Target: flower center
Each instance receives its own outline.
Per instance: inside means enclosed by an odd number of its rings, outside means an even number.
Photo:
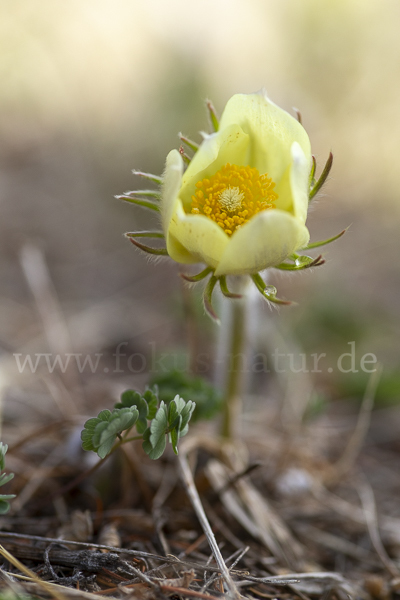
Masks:
[[[225,189],[220,193],[219,198],[219,203],[222,207],[224,209],[229,212],[233,212],[241,208],[244,197],[244,193],[240,191],[239,187],[230,187]]]
[[[199,181],[196,185],[196,192],[192,197],[191,214],[202,214],[213,220],[230,236],[239,228],[256,214],[266,209],[275,208],[275,202],[278,197],[273,190],[275,184],[266,174],[260,175],[259,171],[255,168],[232,165],[228,163],[212,176]]]

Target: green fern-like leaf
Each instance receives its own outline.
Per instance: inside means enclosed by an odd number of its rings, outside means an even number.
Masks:
[[[160,457],[164,451],[166,446],[166,435],[168,428],[168,412],[167,407],[163,401],[162,401],[150,426],[150,435],[149,440],[153,449],[155,450],[156,458]]]
[[[188,432],[188,423],[195,407],[195,403],[191,401],[186,402],[176,394],[174,399],[170,402],[168,406],[162,401],[158,410],[149,428],[145,431],[143,436],[144,440],[143,444],[143,448],[150,458],[157,459],[162,455],[166,447],[167,434],[172,445],[175,454],[178,454],[178,443],[180,438]]]
[[[166,447],[166,436],[165,434],[158,436],[155,442],[154,437],[150,427],[143,433],[143,442],[142,446],[144,450],[152,460],[156,460],[162,456]],[[152,434],[154,446],[150,440]]]
[[[136,406],[117,408],[112,411],[104,410],[99,413],[98,417],[89,419],[84,425],[84,429],[81,434],[82,446],[84,450],[92,450],[96,452],[100,458],[105,458],[110,452],[118,436],[123,432],[131,428],[137,421],[139,417],[139,412]]]
[[[177,445],[180,437],[182,437],[188,433],[188,424],[191,417],[196,406],[194,402],[190,401],[186,402],[177,395],[172,401],[169,406],[170,417],[170,421],[169,425],[170,429],[169,431],[171,443],[175,454],[178,454],[178,449]]]
[[[99,413],[98,417],[91,418],[85,422],[84,426],[84,430],[81,432],[82,448],[87,451],[96,451],[97,449],[93,442],[93,436],[95,435],[96,427],[102,422],[108,422],[111,411],[107,410],[104,410]]]
[[[148,405],[148,419],[150,420],[154,419],[158,408],[159,400],[159,393],[158,386],[154,384],[153,388],[149,388],[144,392],[143,397],[146,401]]]
[[[136,424],[136,428],[139,434],[143,434],[146,430],[148,426],[148,420],[152,420],[155,416],[158,405],[158,391],[156,385],[153,389],[147,389],[142,396],[138,391],[128,390],[122,393],[121,398],[121,402],[115,404],[115,408],[131,407],[136,406],[139,412],[139,416]]]
[[[132,390],[125,390],[121,395],[121,400],[120,402],[115,404],[114,408],[124,408],[128,407],[137,406],[137,404],[141,398],[142,397],[140,393],[136,391]]]
[[[221,410],[222,404],[222,398],[218,390],[211,385],[207,380],[200,376],[196,375],[191,375],[183,371],[174,369],[169,371],[155,374],[151,380],[151,384],[157,384],[159,391],[159,395],[168,405],[176,396],[176,394],[183,398],[189,398],[196,403],[196,407],[191,419],[192,422],[214,418]]]
[[[142,436],[144,449],[151,459],[158,459],[165,450],[168,438],[172,445],[174,452],[178,455],[178,443],[180,438],[187,433],[189,421],[195,408],[195,403],[191,401],[186,402],[177,394],[168,404],[163,401],[159,404],[157,385],[152,388],[148,389],[142,394],[133,390],[127,390],[121,396],[121,401],[116,404],[113,411],[105,410],[101,411],[98,416],[87,420],[81,435],[83,449],[95,451],[100,458],[105,458],[111,451],[118,437],[125,431],[136,425],[138,433]],[[122,443],[125,438],[121,438]]]

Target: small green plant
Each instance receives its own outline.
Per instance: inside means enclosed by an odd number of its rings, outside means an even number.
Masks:
[[[246,303],[249,296],[249,283],[253,284],[268,304],[287,305],[292,303],[277,297],[276,287],[267,283],[261,274],[270,268],[286,271],[300,271],[325,264],[322,254],[314,257],[302,253],[331,243],[344,235],[346,229],[327,239],[311,243],[306,223],[309,204],[319,192],[329,176],[333,161],[331,152],[320,175],[316,177],[316,160],[311,151],[311,143],[297,111],[297,119],[273,103],[263,89],[253,94],[236,94],[231,97],[219,120],[211,101],[207,102],[212,132],[203,136],[200,145],[180,133],[182,145],[168,153],[163,176],[135,170],[134,174],[152,183],[152,188],[128,191],[115,197],[132,204],[160,213],[161,229],[131,231],[125,235],[135,247],[152,256],[168,256],[181,265],[200,264],[200,272],[180,273],[183,279],[193,284],[203,282],[203,302],[205,311],[215,322],[220,323],[212,303],[214,291],[219,287],[222,295],[233,302],[228,316],[223,324],[232,357],[240,357],[246,342]],[[226,368],[222,407],[221,435],[233,441],[237,430],[238,406],[243,380],[239,358]],[[230,279],[235,276],[235,290],[231,290]],[[154,246],[143,243],[145,239],[154,240]]]
[[[222,404],[222,396],[219,391],[201,376],[189,374],[176,368],[165,372],[153,375],[150,381],[150,385],[157,385],[159,390],[160,395],[167,404],[178,394],[182,397],[189,397],[195,402],[196,406],[192,418],[192,422],[203,420],[211,419],[221,412]]]
[[[14,473],[7,474],[2,472],[5,467],[5,456],[9,446],[0,442],[0,487],[4,485],[10,481],[14,477]],[[9,501],[16,497],[14,494],[7,494],[9,495],[0,494],[0,515],[5,514],[9,511],[10,507]]]
[[[151,459],[155,460],[161,457],[165,450],[168,439],[172,445],[174,452],[178,455],[178,440],[188,432],[188,425],[196,405],[191,401],[186,401],[177,395],[168,404],[159,400],[157,385],[151,389],[147,389],[143,394],[133,390],[127,390],[121,396],[121,401],[116,403],[113,410],[103,410],[97,416],[86,421],[81,436],[83,450],[96,452],[102,460],[121,445],[134,440],[142,440],[142,447]],[[130,432],[135,425],[138,435],[130,436]]]

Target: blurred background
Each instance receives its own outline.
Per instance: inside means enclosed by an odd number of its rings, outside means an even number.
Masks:
[[[385,406],[398,402],[400,391],[398,343],[400,274],[396,259],[400,250],[399,171],[396,154],[400,137],[400,42],[399,33],[400,5],[397,0],[205,0],[201,3],[179,0],[40,0],[18,0],[0,5],[0,383],[6,419],[16,424],[23,415],[39,422],[51,406],[62,413],[92,412],[93,404],[105,407],[123,387],[143,387],[148,381],[148,368],[141,369],[140,356],[153,357],[167,351],[184,360],[188,341],[205,352],[214,352],[215,327],[202,313],[198,291],[183,288],[172,260],[152,264],[123,238],[123,232],[153,226],[152,215],[114,199],[114,195],[144,185],[130,173],[132,168],[162,174],[166,152],[179,145],[178,131],[198,141],[198,131],[209,129],[204,101],[210,97],[220,114],[230,95],[266,88],[273,101],[290,112],[299,108],[321,171],[330,150],[335,154],[331,178],[310,211],[309,224],[313,241],[330,237],[351,225],[345,237],[323,250],[327,261],[321,269],[290,276],[273,273],[271,277],[281,296],[297,301],[298,306],[271,312],[266,305],[258,313],[264,335],[252,341],[265,354],[288,344],[295,354],[327,353],[327,362],[321,362],[321,372],[307,375],[306,395],[314,394],[318,402],[362,397],[369,375],[363,371],[343,373],[329,366],[354,343],[357,366],[365,353],[373,353],[385,368],[376,401]],[[57,353],[102,354],[96,373],[55,370],[51,379],[46,368],[20,373],[13,354]],[[116,347],[121,343],[128,357],[137,353],[138,363],[114,373]],[[264,394],[267,376],[260,373],[251,390]],[[193,313],[199,324],[193,343]]]

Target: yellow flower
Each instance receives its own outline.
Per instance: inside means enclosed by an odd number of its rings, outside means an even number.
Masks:
[[[309,201],[317,194],[328,177],[333,158],[331,153],[319,178],[315,179],[316,161],[311,155],[309,139],[301,123],[270,101],[264,91],[254,94],[233,96],[227,103],[219,125],[210,102],[208,106],[215,131],[212,135],[203,134],[204,139],[200,146],[181,136],[181,140],[195,153],[192,159],[185,155],[182,149],[169,152],[163,177],[138,171],[134,173],[156,184],[160,189],[140,190],[126,192],[118,198],[160,213],[163,231],[136,231],[125,234],[137,248],[152,255],[168,255],[178,263],[187,264],[202,262],[207,267],[195,276],[181,275],[189,281],[196,282],[210,276],[204,291],[204,302],[207,312],[216,319],[212,306],[212,295],[217,282],[224,296],[232,298],[239,297],[228,290],[226,275],[249,275],[260,292],[267,301],[282,304],[291,304],[276,297],[276,288],[264,282],[259,272],[269,267],[292,271],[302,270],[325,263],[321,255],[315,258],[297,254],[298,250],[313,249],[331,242],[342,236],[346,230],[329,239],[309,244],[309,233],[305,225]],[[143,244],[141,238],[165,239],[166,247],[154,247]],[[184,162],[189,163],[185,171]]]
[[[160,209],[168,254],[177,262],[186,264],[203,262],[212,270],[217,278],[226,275],[255,274],[264,269],[278,265],[308,244],[309,234],[305,225],[309,199],[309,185],[312,162],[309,138],[301,123],[270,101],[265,90],[254,94],[233,96],[227,104],[221,118],[218,131],[205,137],[185,172],[183,158],[177,150],[172,150],[167,158],[162,188]]]

